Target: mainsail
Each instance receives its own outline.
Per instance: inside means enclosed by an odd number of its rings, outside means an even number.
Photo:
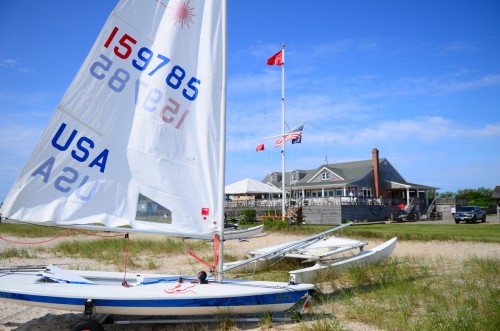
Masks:
[[[88,224],[102,224],[107,227],[129,226],[135,229],[159,228],[164,232],[188,236],[207,237],[219,227],[223,217],[220,200],[223,196],[217,189],[224,173],[220,169],[224,135],[221,122],[223,96],[223,26],[220,1],[127,1],[122,0],[111,14],[87,57],[57,108],[40,140],[5,200],[2,210],[3,215],[12,219],[38,223],[53,223],[64,226]],[[136,221],[137,202],[140,194],[156,202],[171,212],[171,221],[167,223]]]

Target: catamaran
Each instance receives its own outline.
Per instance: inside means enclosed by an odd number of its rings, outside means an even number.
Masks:
[[[369,249],[365,249],[367,242],[332,235],[334,232],[351,225],[353,223],[346,223],[311,236],[294,241],[253,250],[248,253],[253,256],[245,260],[227,263],[223,266],[225,271],[231,270],[241,272],[254,272],[270,266],[280,259],[285,258],[298,259],[308,266],[300,269],[289,271],[291,282],[314,282],[320,270],[330,268],[338,271],[356,266],[364,266],[378,262],[388,257],[394,250],[396,246],[397,236],[375,247]]]
[[[12,267],[0,269],[0,301],[96,314],[143,315],[197,315],[275,312],[289,309],[315,286],[311,284],[224,279],[223,273],[226,89],[226,0],[185,1],[151,0],[135,1],[121,0],[110,15],[89,54],[56,109],[47,127],[4,202],[1,213],[10,219],[34,224],[135,233],[157,233],[175,237],[214,241],[216,249],[213,276],[208,278],[186,275],[138,274],[124,277],[123,273],[95,271],[66,270],[54,265],[39,267]],[[141,194],[170,211],[172,217],[146,221],[136,219],[138,200]]]

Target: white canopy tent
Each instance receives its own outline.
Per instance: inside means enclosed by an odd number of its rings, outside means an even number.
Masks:
[[[248,178],[247,178],[226,186],[225,187],[225,195],[244,195],[267,194],[280,194],[283,192],[274,186],[267,184]]]

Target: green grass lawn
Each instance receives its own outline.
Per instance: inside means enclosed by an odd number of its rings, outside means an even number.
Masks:
[[[368,238],[387,238],[398,237],[398,240],[418,240],[427,241],[432,240],[485,242],[500,243],[500,224],[424,224],[413,223],[409,224],[385,224],[350,226],[340,231],[341,235]]]
[[[500,243],[500,224],[421,224],[417,223],[393,224],[353,225],[344,228],[335,233],[341,236],[352,237],[358,239],[368,239],[372,238],[387,239],[398,236],[398,240],[416,240],[427,241],[431,240],[452,241],[461,241],[484,242]],[[265,231],[270,232],[287,233],[301,235],[312,235],[332,228],[334,226],[300,226],[284,224],[265,222]]]

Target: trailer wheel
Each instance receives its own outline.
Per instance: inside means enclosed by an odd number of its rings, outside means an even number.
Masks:
[[[88,319],[80,322],[71,329],[71,331],[104,331],[104,329],[101,324],[97,321],[92,319]]]

